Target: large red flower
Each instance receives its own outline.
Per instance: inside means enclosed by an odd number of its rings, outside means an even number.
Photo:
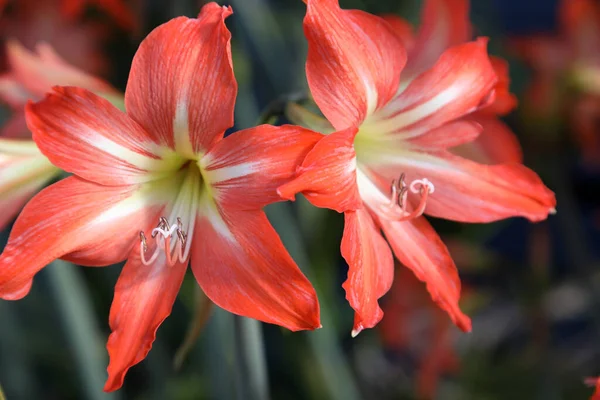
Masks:
[[[459,309],[460,282],[456,268],[445,246],[422,214],[465,222],[488,222],[514,216],[522,216],[534,221],[545,219],[555,206],[555,198],[534,173],[518,163],[482,165],[451,153],[448,149],[475,140],[482,126],[463,117],[490,106],[498,79],[487,53],[485,39],[449,47],[428,70],[410,77],[406,85],[399,84],[406,61],[406,50],[390,24],[382,19],[360,11],[340,9],[337,0],[308,0],[304,27],[309,46],[306,70],[310,89],[316,103],[336,131],[323,137],[308,154],[298,169],[296,178],[277,189],[284,198],[293,199],[296,193],[303,193],[314,205],[344,212],[346,222],[340,250],[349,265],[348,279],[344,284],[346,296],[355,313],[354,334],[377,324],[383,315],[377,300],[390,289],[393,278],[393,259],[390,246],[398,259],[426,283],[431,296],[463,330],[471,330],[470,319]],[[380,232],[385,232],[387,244]]]
[[[233,111],[237,87],[231,64],[230,34],[223,22],[232,10],[209,2],[196,19],[179,17],[155,29],[143,42],[134,58],[125,97],[126,113],[121,112],[108,101],[82,88],[58,87],[42,101],[27,105],[27,122],[41,151],[57,166],[75,175],[44,189],[29,202],[16,221],[0,261],[0,298],[21,299],[30,289],[34,274],[57,257],[91,267],[127,261],[118,280],[110,316],[111,333],[107,347],[111,357],[105,391],[120,388],[127,370],[146,356],[161,322],[169,315],[189,263],[202,290],[214,303],[231,312],[297,330],[318,328],[319,310],[314,289],[289,256],[261,208],[280,199],[275,188],[292,178],[295,168],[320,137],[317,133],[291,126],[275,127],[265,125],[238,132],[223,139],[225,130],[233,125]]]

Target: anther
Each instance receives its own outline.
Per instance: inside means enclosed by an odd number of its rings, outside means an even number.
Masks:
[[[425,209],[428,196],[434,192],[435,188],[432,182],[425,178],[414,180],[407,187],[405,180],[406,176],[403,172],[397,180],[393,180],[391,184],[391,201],[386,207],[380,207],[380,211],[384,217],[398,221],[404,221],[416,218],[423,214]],[[408,194],[409,188],[412,193],[420,195],[420,199],[419,203],[412,212],[407,211]]]
[[[151,236],[155,240],[156,248],[148,260],[145,255],[147,251],[148,245],[146,237],[144,233],[140,230],[140,252],[142,264],[149,265],[157,259],[162,250],[165,254],[167,263],[172,266],[178,261],[182,263],[186,261],[187,257],[186,245],[187,243],[187,234],[183,230],[183,224],[180,218],[176,218],[176,224],[171,225],[165,217],[160,217],[157,226],[152,231]]]

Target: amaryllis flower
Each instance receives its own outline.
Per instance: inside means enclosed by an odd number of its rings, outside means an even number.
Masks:
[[[232,10],[209,2],[196,19],[179,17],[155,29],[142,43],[133,61],[125,97],[126,114],[106,100],[82,88],[58,87],[41,102],[27,105],[27,122],[41,151],[58,167],[75,174],[43,190],[28,203],[14,225],[7,245],[0,258],[0,297],[9,300],[22,298],[29,292],[34,274],[57,257],[86,266],[100,266],[127,260],[116,286],[109,322],[112,330],[107,347],[111,358],[105,390],[119,389],[127,370],[146,356],[155,337],[155,330],[169,314],[189,264],[202,290],[214,303],[230,312],[297,330],[319,328],[319,310],[315,291],[286,251],[261,208],[280,199],[275,188],[293,176],[294,169],[320,137],[317,133],[293,126],[275,127],[265,125],[238,132],[223,139],[225,130],[233,125],[233,111],[237,87],[231,63],[230,33],[223,22]]]
[[[31,134],[25,122],[24,108],[28,100],[40,100],[55,85],[70,85],[85,88],[110,100],[122,108],[123,95],[107,83],[72,66],[57,55],[49,45],[43,43],[38,45],[35,53],[28,50],[15,41],[8,41],[7,52],[10,70],[0,76],[0,100],[10,106],[13,115],[0,129],[0,204],[3,210],[0,216],[0,229],[4,228],[7,223],[14,219],[27,201],[46,184],[59,175],[60,169],[54,166],[39,150],[31,138]]]
[[[529,120],[550,130],[560,125],[565,120],[569,121],[575,134],[575,139],[581,150],[584,160],[590,164],[598,165],[600,158],[600,140],[597,121],[600,114],[600,4],[593,0],[560,0],[558,8],[558,32],[554,35],[544,34],[518,38],[512,41],[513,49],[533,70],[533,77],[524,97],[524,112]]]
[[[389,24],[381,18],[357,10],[341,10],[336,0],[308,0],[304,28],[309,47],[306,69],[309,87],[317,105],[336,131],[323,137],[308,154],[298,169],[296,178],[278,189],[283,198],[293,199],[296,193],[303,193],[312,204],[345,213],[345,225],[340,251],[350,267],[345,285],[346,296],[355,313],[353,335],[377,324],[383,315],[377,300],[389,290],[393,279],[393,258],[390,246],[397,258],[425,283],[432,297],[462,330],[471,330],[471,321],[459,308],[460,282],[456,268],[445,246],[422,214],[464,222],[489,222],[513,216],[522,216],[534,221],[545,219],[555,206],[554,196],[533,172],[519,164],[482,165],[451,153],[448,149],[474,140],[480,133],[481,125],[462,118],[489,105],[493,100],[498,79],[486,51],[486,40],[482,39],[451,47],[442,54],[432,67],[413,78],[405,87],[399,85],[406,60],[406,50]],[[387,244],[380,232],[385,233]]]
[[[387,15],[383,17],[393,28],[407,49],[408,54],[407,63],[401,74],[401,87],[405,87],[420,74],[432,67],[443,53],[449,48],[472,40],[472,28],[469,17],[469,0],[425,0],[423,4],[420,27],[415,35],[409,22],[395,15]],[[521,148],[514,134],[497,116],[502,116],[511,112],[516,107],[517,99],[509,90],[508,62],[498,57],[491,57],[491,62],[498,78],[494,92],[494,100],[486,107],[482,107],[476,112],[470,113],[465,119],[482,125],[482,133],[474,140],[450,151],[479,162],[490,164],[508,162],[522,162]]]

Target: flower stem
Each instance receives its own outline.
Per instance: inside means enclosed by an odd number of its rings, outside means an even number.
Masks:
[[[2,389],[2,387],[0,384],[0,400],[6,400],[6,398]]]
[[[262,328],[259,321],[239,316],[234,316],[234,321],[235,365],[235,380],[237,388],[237,399],[260,400],[265,400],[269,399],[268,379]]]

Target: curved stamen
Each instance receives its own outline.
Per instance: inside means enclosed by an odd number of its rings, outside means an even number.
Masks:
[[[151,236],[155,239],[156,247],[149,259],[146,258],[146,253],[148,249],[147,239],[144,233],[140,230],[140,250],[141,260],[144,265],[150,265],[157,259],[161,252],[165,253],[167,264],[171,266],[175,265],[177,262],[184,263],[187,258],[186,246],[187,242],[187,235],[182,228],[183,225],[180,218],[177,218],[176,224],[170,225],[166,218],[160,217],[157,227],[152,230]],[[173,246],[171,240],[174,239]]]
[[[392,181],[391,190],[391,200],[389,204],[380,208],[380,212],[385,218],[397,221],[407,221],[421,216],[425,210],[428,196],[434,192],[435,188],[432,182],[425,178],[412,181],[409,186],[406,185],[404,172],[397,180]],[[421,195],[419,203],[411,213],[407,211],[408,192],[409,188],[412,193]]]

